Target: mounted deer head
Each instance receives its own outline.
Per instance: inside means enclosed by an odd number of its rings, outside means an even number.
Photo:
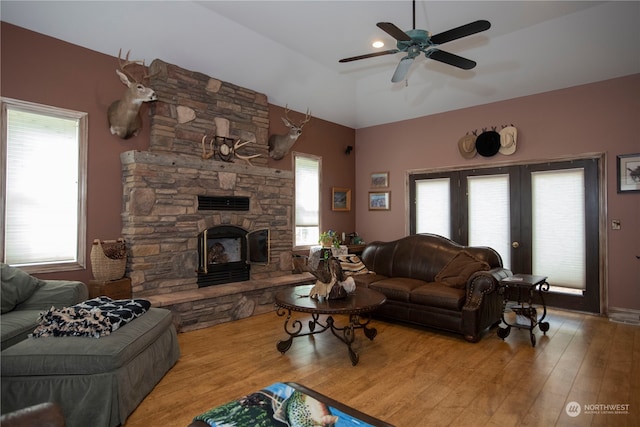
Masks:
[[[118,58],[120,69],[115,71],[122,83],[128,88],[121,99],[113,102],[108,109],[108,119],[111,133],[125,139],[137,135],[142,123],[139,111],[143,102],[157,101],[157,96],[153,90],[144,86],[141,81],[148,77],[148,75],[143,76],[140,82],[125,70],[126,67],[134,64],[138,64],[144,66],[144,61],[129,61],[129,55],[130,51],[127,52],[124,63],[121,58],[121,49]]]
[[[292,147],[302,132],[302,127],[309,122],[311,117],[308,108],[304,119],[301,123],[297,125],[288,118],[288,106],[285,106],[285,116],[281,118],[286,126],[290,129],[287,134],[279,135],[272,135],[269,139],[269,156],[276,160],[282,159]]]

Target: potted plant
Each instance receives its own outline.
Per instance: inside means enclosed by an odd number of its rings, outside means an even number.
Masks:
[[[321,233],[318,242],[324,247],[332,247],[339,248],[341,241],[336,232],[332,230],[329,230]]]

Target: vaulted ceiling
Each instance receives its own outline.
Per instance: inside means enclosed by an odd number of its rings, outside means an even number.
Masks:
[[[3,1],[0,6],[1,20],[115,57],[120,48],[149,63],[155,58],[266,94],[271,103],[302,111],[310,108],[314,116],[354,128],[358,128],[397,121],[639,73],[640,67],[640,2],[566,1],[470,1],[416,1],[416,28],[435,34],[480,19],[491,21],[490,30],[441,45],[441,49],[477,61],[475,69],[463,70],[421,56],[414,62],[405,81],[392,84],[391,77],[399,60],[405,55],[401,53],[339,64],[338,59],[376,51],[370,44],[376,39],[383,40],[386,49],[395,48],[395,41],[376,26],[377,22],[391,22],[404,30],[412,29],[412,2],[408,0],[382,1],[112,1]]]

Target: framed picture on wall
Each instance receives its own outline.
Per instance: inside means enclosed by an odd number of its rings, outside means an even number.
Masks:
[[[377,172],[371,174],[371,182],[370,184],[371,188],[388,188],[389,184],[389,172]]]
[[[390,210],[390,192],[386,191],[387,192],[369,192],[369,210]]]
[[[351,190],[347,188],[332,187],[332,211],[350,211],[351,203]]]
[[[618,193],[629,192],[640,192],[640,154],[630,154],[626,155],[621,155],[617,156],[617,187]]]

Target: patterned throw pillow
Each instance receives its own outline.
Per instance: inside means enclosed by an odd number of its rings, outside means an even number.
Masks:
[[[357,255],[351,254],[347,255],[341,255],[337,257],[340,262],[341,267],[345,276],[351,276],[361,274],[365,274],[369,273],[369,271]]]

